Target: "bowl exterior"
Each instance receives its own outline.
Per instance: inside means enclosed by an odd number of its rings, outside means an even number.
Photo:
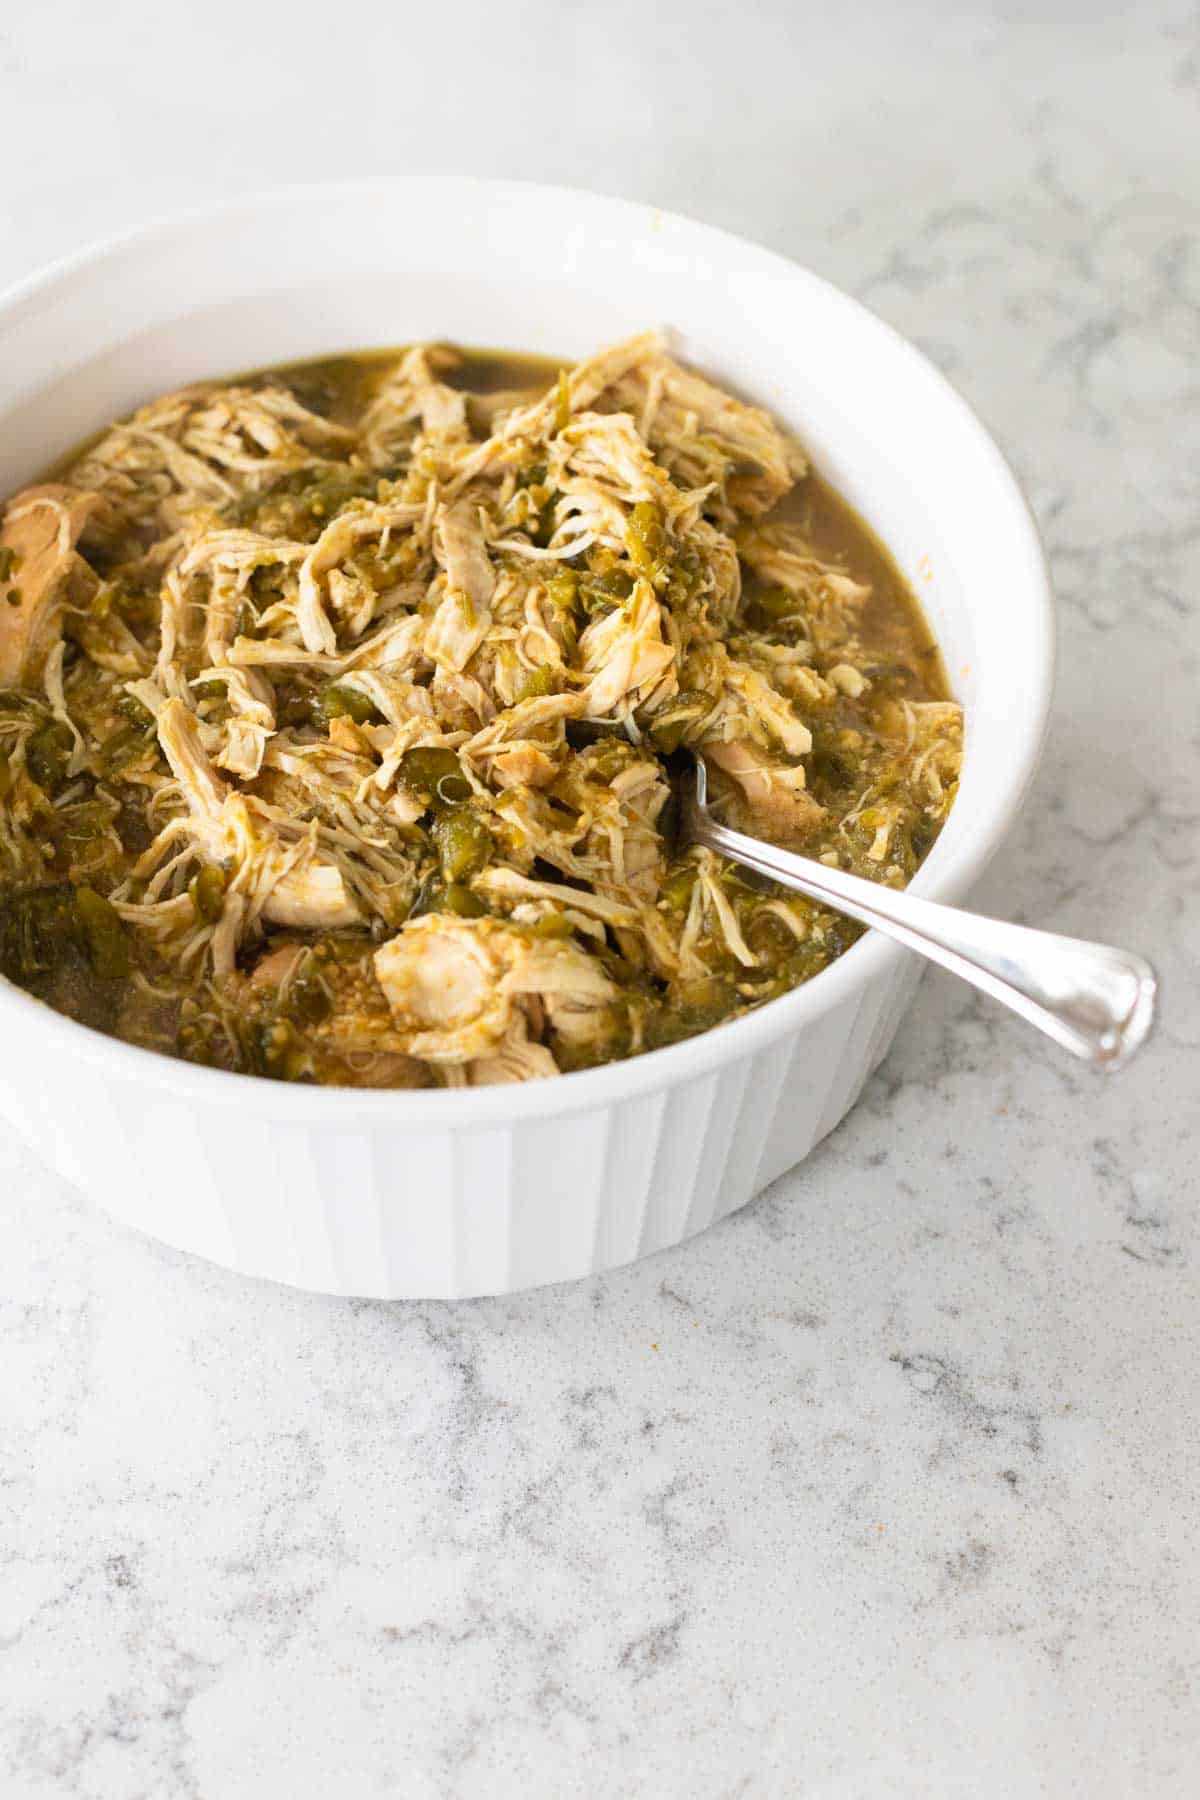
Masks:
[[[66,1091],[53,1053],[0,1036],[0,1114],[56,1171],[121,1220],[175,1247],[247,1274],[327,1293],[384,1298],[453,1298],[511,1292],[594,1274],[680,1242],[744,1205],[755,1193],[800,1160],[843,1118],[890,1043],[922,968],[917,958],[904,955],[802,1030],[674,1084],[562,1115],[472,1129],[407,1131],[360,1121],[337,1130],[321,1119],[267,1120],[96,1066]]]

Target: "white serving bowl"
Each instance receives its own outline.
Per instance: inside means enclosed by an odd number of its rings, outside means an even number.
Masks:
[[[936,899],[961,897],[1011,824],[1036,762],[1048,709],[1053,665],[1052,602],[1037,532],[1005,461],[963,401],[916,350],[857,304],[805,270],[737,238],[636,204],[519,183],[416,177],[284,190],[120,238],[61,264],[0,298],[0,493],[8,494],[100,425],[169,387],[261,364],[434,337],[573,357],[653,323],[671,327],[682,355],[777,412],[889,547],[922,600],[967,713],[966,763],[957,806],[913,885]],[[504,1293],[599,1271],[680,1241],[730,1212],[803,1156],[842,1119],[887,1049],[921,971],[919,961],[872,931],[814,981],[736,1022],[652,1055],[551,1081],[458,1092],[369,1092],[293,1086],[205,1069],[129,1046],[74,1024],[0,979],[0,1110],[41,1157],[114,1214],[162,1240],[238,1270],[316,1290],[384,1298]]]

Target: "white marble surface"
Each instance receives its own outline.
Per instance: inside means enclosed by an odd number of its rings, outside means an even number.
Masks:
[[[40,3],[0,22],[0,276],[162,209],[290,176],[438,167],[556,178],[653,199],[760,237],[846,284],[930,351],[992,423],[1022,472],[1048,537],[1062,600],[1062,673],[1049,756],[1022,826],[977,896],[983,905],[1075,932],[1128,939],[1156,956],[1167,986],[1159,1040],[1119,1083],[1099,1085],[947,980],[932,977],[860,1108],[808,1166],[696,1244],[575,1289],[463,1306],[348,1304],[253,1285],[126,1235],[0,1138],[0,1789],[6,1800],[545,1795],[683,1800],[1190,1796],[1200,1792],[1197,1102],[1200,1037],[1200,622],[1200,17],[1192,4],[885,5],[841,11],[776,3],[457,7]]]

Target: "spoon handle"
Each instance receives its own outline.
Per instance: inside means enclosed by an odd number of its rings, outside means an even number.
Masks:
[[[1097,1068],[1112,1071],[1122,1065],[1145,1041],[1153,1022],[1157,982],[1151,964],[1132,952],[983,917],[876,883],[769,844],[722,825],[691,798],[685,805],[688,838],[892,937],[1002,1002],[1059,1044]]]

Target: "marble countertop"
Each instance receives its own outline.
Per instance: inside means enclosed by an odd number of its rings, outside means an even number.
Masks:
[[[825,22],[825,8],[750,0],[735,15],[705,1],[574,10],[526,2],[425,15],[347,0],[334,19],[273,4],[95,8],[46,0],[0,24],[0,278],[158,211],[287,177],[436,167],[554,178],[658,201],[763,239],[853,290],[927,350],[984,414],[1020,470],[1045,531],[1061,599],[1061,678],[1047,759],[1023,821],[976,896],[981,907],[1146,949],[1166,982],[1162,1030],[1141,1061],[1110,1085],[1092,1079],[950,980],[932,975],[860,1106],[810,1162],[702,1240],[571,1289],[461,1305],[344,1303],[247,1282],[126,1234],[0,1136],[0,1789],[6,1800],[570,1796],[687,1800],[1191,1796],[1200,1790],[1197,1127],[1200,1080],[1200,507],[1200,19],[1193,5],[875,5]]]

